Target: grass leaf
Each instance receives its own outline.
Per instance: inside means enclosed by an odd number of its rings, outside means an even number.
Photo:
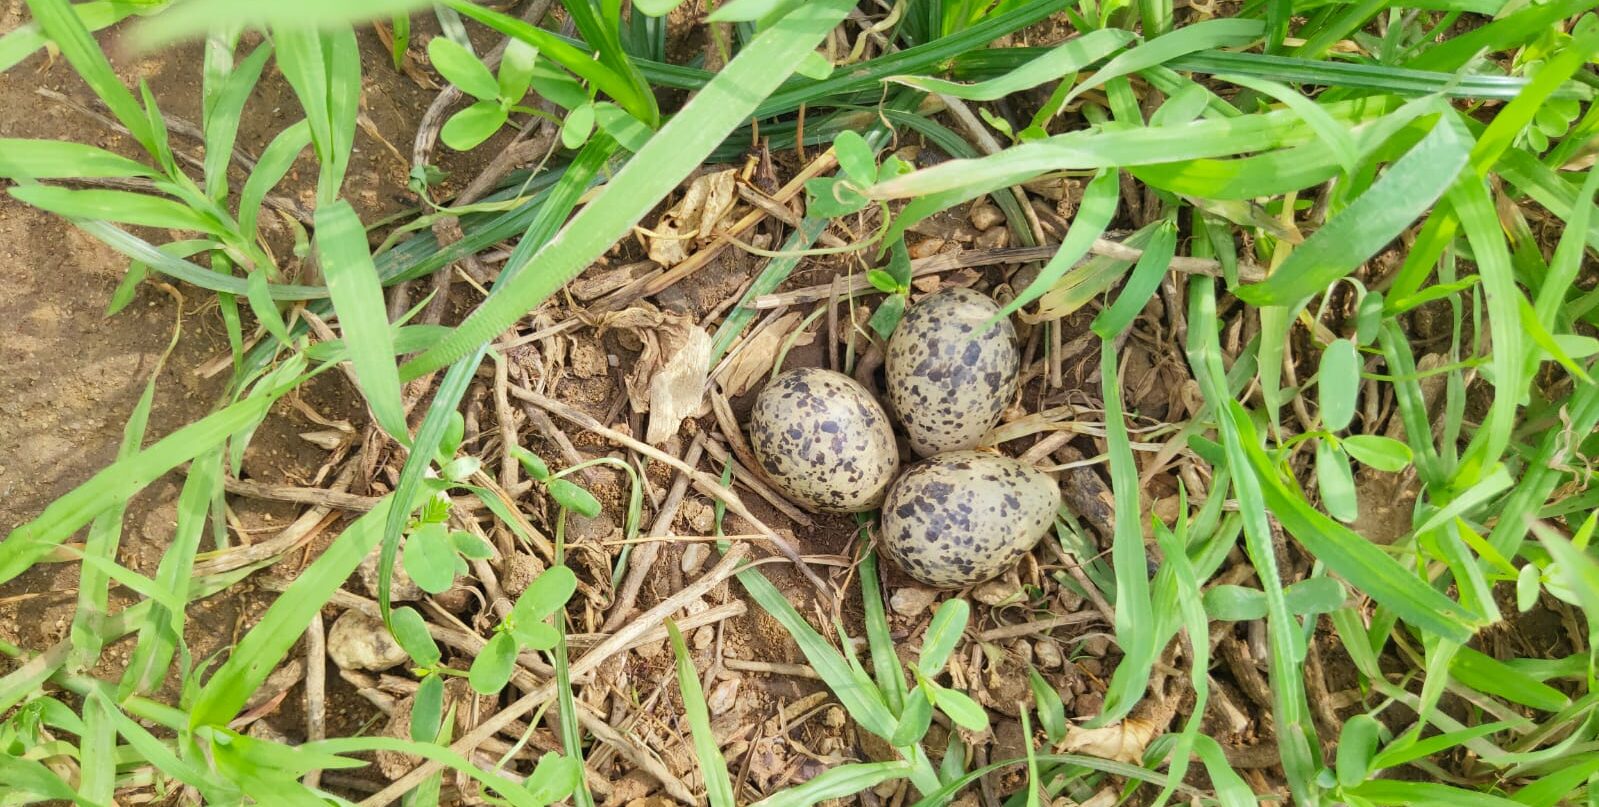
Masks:
[[[709,712],[700,683],[686,644],[675,623],[669,619],[665,623],[675,656],[677,677],[696,753],[706,788],[706,797],[711,807],[735,807],[735,796],[727,765],[712,729]]]
[[[570,237],[555,240],[538,253],[540,272],[518,274],[495,287],[497,292],[466,319],[451,338],[404,366],[402,378],[415,378],[449,364],[495,337],[608,249],[690,173],[728,133],[745,121],[758,102],[778,86],[804,54],[810,51],[854,6],[847,0],[819,0],[789,14],[747,44],[732,61],[671,120],[643,148],[565,228]]]
[[[1298,246],[1265,282],[1242,286],[1235,291],[1239,298],[1254,305],[1291,305],[1322,291],[1332,282],[1348,274],[1388,244],[1439,198],[1467,162],[1470,137],[1451,116],[1439,121],[1421,142],[1387,169],[1380,180]]]
[[[391,331],[381,285],[367,245],[365,229],[348,202],[340,201],[316,211],[317,242],[322,258],[321,262],[342,334],[363,393],[377,421],[391,437],[405,445],[411,442],[406,423]]]

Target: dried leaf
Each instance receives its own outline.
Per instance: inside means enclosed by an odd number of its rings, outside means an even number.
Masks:
[[[645,240],[650,259],[664,266],[671,266],[686,259],[694,246],[713,237],[722,221],[732,212],[736,198],[735,187],[738,169],[727,169],[722,171],[701,175],[691,182],[680,201],[662,215],[653,229],[638,231]]]
[[[1148,745],[1153,739],[1155,728],[1151,723],[1130,717],[1120,723],[1095,729],[1070,728],[1065,743],[1067,753],[1082,753],[1097,757],[1135,764],[1139,764]]]
[[[756,385],[757,381],[772,370],[773,363],[782,345],[802,320],[801,312],[790,312],[773,321],[747,338],[748,340],[718,373],[717,380],[726,395],[730,398],[742,395]],[[796,336],[793,345],[800,346],[811,344],[816,336],[812,333],[806,332]]]
[[[649,387],[650,418],[645,441],[657,446],[677,432],[683,420],[695,414],[702,407],[713,340],[702,328],[693,327],[687,331],[687,339],[650,380]]]

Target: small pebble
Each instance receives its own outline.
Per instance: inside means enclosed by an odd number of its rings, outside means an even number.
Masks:
[[[698,572],[702,567],[709,553],[708,545],[702,543],[690,543],[684,548],[681,560],[681,570],[686,574],[692,574]]]
[[[1099,634],[1088,636],[1083,640],[1082,647],[1082,651],[1089,656],[1097,657],[1101,657],[1105,656],[1109,649],[1110,643],[1109,637]]]
[[[341,669],[380,671],[393,667],[408,659],[407,653],[393,639],[381,622],[353,609],[345,612],[335,621],[327,636],[327,653]]]
[[[390,602],[406,602],[421,599],[423,593],[404,570],[402,564],[395,562],[391,581]],[[376,547],[360,564],[358,571],[363,587],[372,598],[378,597],[378,588],[379,578],[378,571],[381,549]]]
[[[847,717],[843,709],[835,705],[829,707],[824,714],[823,719],[824,725],[830,728],[837,729],[844,727],[846,723]]]
[[[543,563],[530,554],[518,551],[511,554],[505,561],[501,576],[501,586],[507,596],[513,599],[519,596],[545,568]]]
[[[990,607],[995,607],[1020,601],[1021,593],[1019,583],[1006,577],[986,582],[979,585],[973,590],[972,597],[979,602]]]
[[[1004,220],[1004,215],[997,206],[983,202],[973,207],[968,215],[968,219],[974,228],[982,231],[986,231],[996,226]]]
[[[1097,716],[1103,711],[1104,699],[1102,694],[1090,692],[1080,695],[1072,701],[1073,716],[1080,718],[1089,718]]]
[[[891,595],[889,604],[891,609],[896,613],[906,616],[917,616],[929,608],[939,594],[936,590],[917,586],[906,586],[898,589]]]
[[[709,648],[713,642],[715,637],[713,628],[707,625],[700,628],[693,634],[692,644],[696,650],[704,650]]]
[[[927,237],[909,245],[907,251],[912,259],[925,258],[937,254],[947,243],[944,239],[936,237]]]
[[[1063,660],[1059,650],[1053,641],[1045,640],[1037,643],[1033,648],[1035,657],[1040,668],[1048,670],[1058,669],[1063,665]]]
[[[713,507],[697,499],[690,499],[682,502],[681,509],[685,517],[686,522],[696,535],[711,535],[716,521]]]
[[[736,703],[739,686],[739,680],[723,680],[714,685],[707,697],[707,706],[712,715],[721,715],[731,710]]]
[[[1014,655],[1024,664],[1032,664],[1034,657],[1034,648],[1026,639],[1017,639],[1010,644],[1008,648],[1010,652]]]
[[[997,250],[1008,246],[1010,232],[1008,228],[1002,227],[995,227],[982,232],[974,241],[974,247],[978,249]]]

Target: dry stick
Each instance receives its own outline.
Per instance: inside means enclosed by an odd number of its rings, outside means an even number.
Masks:
[[[667,793],[681,803],[696,804],[697,799],[693,791],[658,758],[640,746],[638,742],[610,726],[606,720],[595,714],[585,702],[577,701],[577,715],[580,725],[600,740],[610,746],[635,767],[660,782]]]
[[[721,501],[736,515],[742,518],[763,535],[823,594],[833,596],[830,588],[810,567],[789,542],[773,530],[751,512],[736,492],[723,486],[717,477],[701,472],[671,456],[630,436],[606,427],[588,414],[566,404],[523,388],[513,386],[510,390],[512,395],[533,403],[604,438],[620,443],[639,453],[669,465],[689,475],[692,484],[703,493]]]
[[[610,631],[619,627],[631,611],[643,584],[658,558],[661,548],[659,542],[649,542],[641,546],[632,553],[629,567],[614,605],[603,626],[603,630]],[[657,514],[648,534],[652,536],[661,536],[668,533],[688,487],[689,479],[687,474],[679,472],[674,479],[666,498],[658,509]],[[705,432],[697,434],[684,454],[683,462],[691,468],[698,464],[706,441]]]
[[[725,581],[742,567],[747,545],[739,544],[732,547],[715,567],[702,577],[648,611],[571,664],[570,674],[575,677],[591,672],[607,659],[661,623],[664,619]],[[484,722],[450,746],[457,754],[466,754],[507,725],[547,702],[554,694],[554,682],[548,682],[527,694]],[[361,802],[361,807],[379,807],[390,804],[443,766],[438,762],[425,762],[378,793]]]
[[[307,742],[315,742],[325,739],[326,642],[322,616],[319,610],[313,615],[306,632],[306,657],[305,690]],[[303,780],[304,786],[315,789],[319,786],[322,771],[318,769],[307,772]]]
[[[601,311],[618,309],[638,299],[658,294],[706,265],[738,237],[766,218],[768,212],[758,207],[720,233],[716,241],[648,282],[601,301],[604,305],[595,310]],[[835,167],[837,163],[830,149],[810,163],[770,198],[780,203],[785,203],[799,194],[803,189],[805,182]]]
[[[761,673],[818,680],[822,680],[820,675],[809,665],[786,663],[762,662],[728,657],[723,659],[722,663],[727,669],[735,671]]]
[[[730,455],[727,450],[717,443],[707,443],[707,451],[715,462],[731,464],[734,479],[755,493],[796,523],[808,526],[812,523],[811,519],[765,482],[759,473],[752,469],[759,465],[751,466]]]
[[[950,95],[940,93],[936,96],[943,102],[947,110],[972,141],[977,150],[986,155],[995,155],[1003,149],[983,123],[962,100]],[[1042,244],[1046,241],[1041,224],[1030,200],[1021,185],[1015,185],[1009,189],[1021,207],[1036,243]]]
[[[278,534],[263,541],[237,547],[222,552],[204,555],[197,560],[193,568],[195,577],[226,572],[275,557],[305,542],[338,519],[331,506],[320,505],[308,510]],[[330,493],[340,493],[349,486],[355,471],[355,463],[349,463],[340,472]]]
[[[225,477],[223,483],[225,492],[253,499],[308,504],[323,509],[334,509],[361,512],[370,511],[381,501],[381,497],[362,496],[335,489],[308,488],[289,485],[282,485]]]
[[[1103,619],[1103,615],[1094,611],[1082,611],[1076,613],[996,628],[977,634],[978,641],[991,642],[1020,637],[1038,633],[1044,633],[1060,627],[1096,621]]]

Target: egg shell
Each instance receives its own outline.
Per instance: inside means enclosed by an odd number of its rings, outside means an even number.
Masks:
[[[986,581],[1008,570],[1050,530],[1061,501],[1060,487],[1046,473],[1009,458],[981,451],[959,451],[940,454],[911,466],[890,488],[882,510],[881,543],[901,569],[923,583],[942,588],[957,588]]]
[[[817,510],[831,512],[857,512],[878,507],[899,468],[898,451],[888,416],[865,387],[846,375],[818,368],[799,368],[781,373],[758,394],[750,418],[750,436],[753,451],[768,475],[790,497]]]
[[[1007,318],[985,328],[1001,311],[991,298],[970,289],[950,288],[928,296],[911,306],[889,341],[885,366],[889,402],[905,427],[912,450],[922,456],[977,447],[1015,395],[1019,378],[1020,356],[1014,327]]]

